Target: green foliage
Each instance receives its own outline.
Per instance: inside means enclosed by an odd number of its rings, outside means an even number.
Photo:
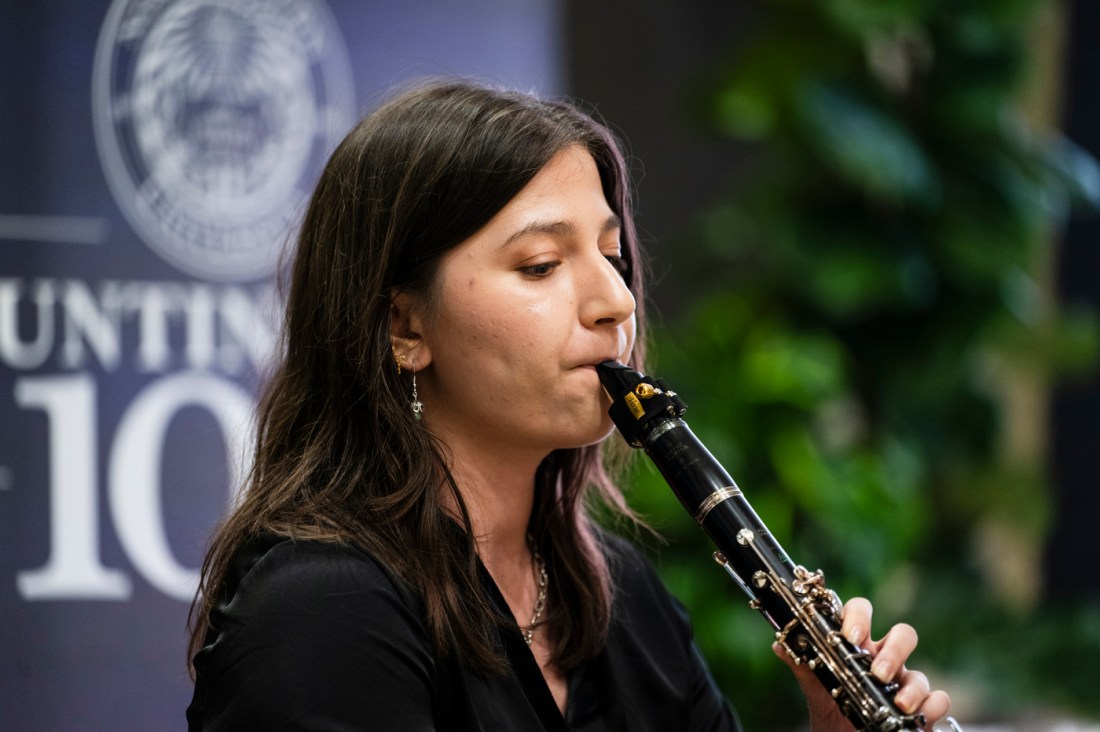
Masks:
[[[676,261],[698,294],[681,319],[655,335],[656,369],[688,400],[690,424],[744,489],[751,503],[796,561],[825,569],[829,585],[845,596],[867,594],[877,603],[880,630],[902,618],[918,626],[929,650],[916,665],[946,668],[988,714],[1025,702],[1100,714],[1095,687],[1067,680],[1058,653],[1100,652],[1100,619],[1095,608],[1053,613],[1007,591],[981,557],[981,533],[999,529],[1037,557],[1050,512],[1040,456],[1014,455],[1007,449],[1005,396],[1018,382],[1040,387],[1056,374],[1094,363],[1098,329],[1091,313],[1059,314],[1039,280],[1058,227],[1074,201],[1092,205],[1100,198],[1096,163],[1066,140],[1027,129],[1016,104],[1029,61],[1025,32],[1043,6],[1038,0],[773,0],[771,25],[736,61],[714,90],[711,118],[718,131],[757,144],[764,162],[702,220]],[[722,590],[718,568],[703,561],[710,548],[655,474],[641,467],[635,503],[672,542],[660,551],[663,574],[692,610],[701,644],[750,729],[776,728],[805,720],[793,681],[771,653],[763,621],[745,610],[734,583]],[[1080,626],[1073,638],[1057,632],[1054,622]]]

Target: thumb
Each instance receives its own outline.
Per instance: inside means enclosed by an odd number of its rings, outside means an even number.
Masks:
[[[844,718],[836,702],[822,683],[807,665],[795,661],[783,646],[777,642],[772,645],[773,651],[791,670],[807,701],[809,710],[812,729],[853,729]]]
[[[772,650],[791,670],[802,689],[804,694],[808,696],[813,692],[822,690],[821,684],[811,670],[804,664],[796,663],[794,659],[779,642],[772,643]]]

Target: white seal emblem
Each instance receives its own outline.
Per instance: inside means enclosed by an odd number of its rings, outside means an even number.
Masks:
[[[347,50],[333,18],[323,0],[115,0],[108,11],[97,45],[93,71],[92,104],[96,142],[106,178],[121,211],[147,245],[180,270],[209,280],[244,281],[269,275],[323,161],[352,122],[355,101]]]

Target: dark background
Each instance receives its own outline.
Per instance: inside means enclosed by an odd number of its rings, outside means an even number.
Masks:
[[[1094,533],[1100,513],[1100,449],[1100,377],[1094,376],[1061,387],[1054,402],[1052,435],[1053,481],[1056,488],[1056,517],[1046,561],[1048,588],[1056,595],[1073,596],[1086,592],[1100,597],[1100,555]],[[1094,154],[1100,153],[1100,96],[1096,92],[1096,76],[1100,61],[1100,4],[1078,0],[1071,4],[1067,58],[1064,128],[1067,136]],[[1058,290],[1063,302],[1100,308],[1100,217],[1094,215],[1071,220],[1059,255]]]

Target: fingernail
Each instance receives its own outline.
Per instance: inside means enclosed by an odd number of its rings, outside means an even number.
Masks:
[[[894,702],[901,711],[908,713],[912,712],[912,701],[909,694],[904,691],[900,691],[895,697]]]
[[[873,663],[872,672],[880,681],[886,682],[890,680],[893,675],[891,671],[889,662],[883,658]]]
[[[861,629],[857,627],[852,627],[848,632],[847,638],[850,643],[854,645],[858,646],[862,640],[862,634]]]

